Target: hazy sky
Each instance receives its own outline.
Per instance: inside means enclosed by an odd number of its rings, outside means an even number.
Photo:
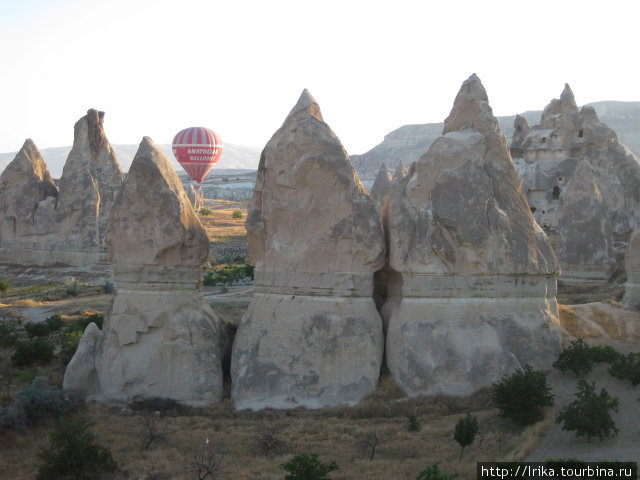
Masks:
[[[403,124],[439,122],[447,116],[460,85],[472,72],[480,76],[496,116],[543,108],[552,98],[559,96],[566,81],[572,86],[578,104],[602,100],[640,100],[639,25],[640,1],[599,0],[507,1],[476,0],[390,1],[171,0],[0,0],[0,152],[17,151],[30,136],[40,148],[72,144],[74,123],[91,107],[106,111],[105,127],[110,143],[138,143],[145,134],[158,143],[170,143],[175,133],[184,127],[200,125],[215,129],[226,142],[262,148],[307,87],[318,101],[325,119],[351,154],[362,153],[381,142],[385,134]]]

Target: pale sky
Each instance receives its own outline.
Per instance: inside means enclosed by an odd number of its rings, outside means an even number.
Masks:
[[[552,98],[559,97],[566,81],[571,85],[579,104],[603,100],[640,101],[640,64],[638,57],[640,18],[640,0],[539,0],[527,1],[457,0],[322,1],[238,0],[0,0],[0,152],[18,151],[26,138],[32,138],[40,148],[71,145],[74,124],[90,107],[105,111],[105,131],[112,144],[137,143],[147,134],[157,143],[170,143],[175,133],[186,126],[205,126],[217,131],[225,142],[262,148],[280,125],[304,88],[308,88],[320,105],[324,117],[350,154],[363,153],[382,141],[385,134],[405,124],[444,121],[462,82],[475,71],[483,82],[496,116],[543,108]]]

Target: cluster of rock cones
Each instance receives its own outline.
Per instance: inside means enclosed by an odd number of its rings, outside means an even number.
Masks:
[[[489,105],[487,95],[478,77],[473,74],[461,87],[442,135],[409,170],[399,167],[393,177],[384,168],[369,196],[341,143],[323,119],[318,104],[306,90],[263,150],[246,224],[249,255],[255,266],[255,292],[234,340],[231,365],[231,394],[237,409],[311,407],[356,404],[375,389],[384,359],[396,382],[409,396],[441,393],[464,396],[489,385],[523,364],[548,369],[561,347],[555,294],[560,267],[549,239],[535,219],[508,146]],[[127,401],[137,396],[169,397],[190,405],[204,405],[222,399],[221,324],[198,292],[199,270],[207,257],[208,241],[191,204],[164,154],[146,136],[112,205],[105,236],[118,290],[102,331],[90,325],[65,373],[64,388],[94,399]],[[56,203],[47,172],[41,174],[37,210],[45,203]],[[99,134],[87,134],[91,149],[104,148]],[[632,273],[628,298],[638,297],[637,273]],[[27,211],[15,213],[15,218],[29,218]],[[33,158],[27,141],[24,158]],[[637,271],[637,257],[630,270]],[[520,153],[528,146],[521,140]]]

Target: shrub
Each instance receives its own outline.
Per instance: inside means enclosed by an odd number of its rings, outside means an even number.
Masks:
[[[60,330],[62,327],[63,323],[61,315],[56,313],[45,320],[45,324],[46,324],[51,332]]]
[[[582,339],[578,339],[570,343],[569,347],[563,349],[556,362],[552,365],[563,373],[565,373],[570,370],[578,377],[582,376],[588,373],[592,370],[595,363],[612,363],[622,355],[613,347],[606,345],[602,345],[591,347]]]
[[[592,356],[594,363],[607,363],[611,364],[623,356],[618,350],[611,346],[607,345],[600,345],[592,347],[591,346]]]
[[[0,347],[8,348],[13,347],[16,343],[18,338],[17,327],[17,322],[0,322]]]
[[[570,343],[569,347],[563,349],[555,363],[552,366],[564,373],[570,370],[577,376],[581,376],[591,371],[593,367],[593,357],[589,345],[585,343],[582,339],[578,339]]]
[[[12,363],[16,366],[30,366],[36,364],[45,364],[50,362],[53,356],[54,345],[47,340],[41,337],[40,337],[30,341],[20,341],[16,343],[16,349],[12,357]]]
[[[55,422],[50,438],[50,446],[39,451],[37,456],[43,461],[38,467],[37,480],[60,480],[64,479],[83,480],[94,479],[105,473],[114,473],[117,469],[117,465],[113,458],[109,449],[95,443],[96,436],[89,430],[93,423],[87,417],[79,417],[67,418],[63,417]]]
[[[438,462],[421,471],[416,478],[416,480],[452,480],[458,475],[454,474],[450,475],[440,471]]]
[[[115,284],[114,282],[110,280],[106,280],[102,288],[105,293],[114,293],[115,291]]]
[[[73,405],[65,392],[58,388],[49,388],[45,379],[41,377],[34,379],[30,386],[19,391],[17,401],[12,405],[3,411],[0,417],[0,429],[16,429],[39,423],[47,419],[65,414],[71,410]]]
[[[67,332],[63,334],[62,340],[61,347],[59,355],[61,364],[66,367],[73,357],[77,349],[83,334],[80,330],[74,330],[76,331]]]
[[[338,469],[338,465],[335,461],[328,464],[319,461],[317,454],[304,454],[297,455],[287,463],[281,465],[284,470],[289,474],[285,476],[285,480],[329,480],[328,473]]]
[[[230,285],[251,280],[254,278],[254,266],[249,263],[243,265],[231,264],[214,267],[214,270],[203,277],[203,284],[207,286],[226,285]]]
[[[214,212],[211,209],[204,207],[199,210],[199,212],[200,214],[206,216],[210,215]]]
[[[3,279],[4,280],[0,280],[0,292],[3,293],[7,292],[10,288],[10,285],[8,281]]]
[[[523,369],[518,369],[510,377],[504,376],[499,383],[494,384],[493,399],[502,416],[510,418],[519,425],[524,426],[534,423],[543,417],[542,407],[554,405],[553,396],[547,383],[545,373],[538,371],[534,371],[531,366],[525,365]]]
[[[609,373],[613,376],[617,378],[630,380],[634,387],[640,383],[640,353],[630,353],[626,356],[621,355],[617,358],[609,369]]]
[[[280,439],[275,431],[268,431],[258,436],[256,443],[257,452],[266,457],[280,455],[286,450],[286,444]]]
[[[48,325],[44,322],[32,323],[34,322],[25,322],[24,327],[25,331],[30,338],[39,337],[43,337],[47,336],[50,332]]]
[[[73,332],[78,331],[82,333],[91,322],[96,323],[98,328],[102,329],[104,319],[104,315],[96,313],[87,316],[83,316],[65,329],[65,333],[69,333]]]
[[[203,480],[208,479],[213,480],[219,477],[219,475],[222,471],[222,464],[224,460],[224,455],[220,454],[214,449],[207,444],[203,447],[195,449],[192,456],[192,460],[187,461],[186,466],[186,471],[191,474],[192,478],[195,480]]]
[[[232,214],[232,218],[235,219],[242,219],[244,216],[244,212],[240,210],[234,210]]]
[[[65,290],[67,294],[73,296],[77,296],[79,292],[79,285],[77,280],[78,279],[72,278],[70,280],[65,283]]]
[[[469,413],[468,412],[466,417],[459,420],[455,427],[454,434],[454,438],[461,447],[461,450],[459,459],[462,460],[463,452],[465,447],[472,444],[478,431],[478,423],[477,418]]]
[[[417,432],[421,430],[421,425],[416,416],[416,415],[412,414],[408,414],[407,417],[407,428],[409,432]]]
[[[595,392],[595,382],[589,383],[582,379],[578,382],[578,391],[575,400],[564,408],[556,418],[556,423],[562,423],[562,430],[576,431],[576,437],[586,435],[589,443],[591,436],[597,436],[601,440],[606,437],[615,436],[618,431],[609,411],[617,411],[620,399],[610,396],[605,389],[601,389],[599,396]]]

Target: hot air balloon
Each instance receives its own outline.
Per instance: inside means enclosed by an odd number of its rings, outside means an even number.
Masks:
[[[223,145],[218,134],[207,128],[201,127],[191,127],[180,131],[174,138],[172,144],[173,153],[179,163],[199,187],[204,178],[215,165],[221,156],[223,151]]]

